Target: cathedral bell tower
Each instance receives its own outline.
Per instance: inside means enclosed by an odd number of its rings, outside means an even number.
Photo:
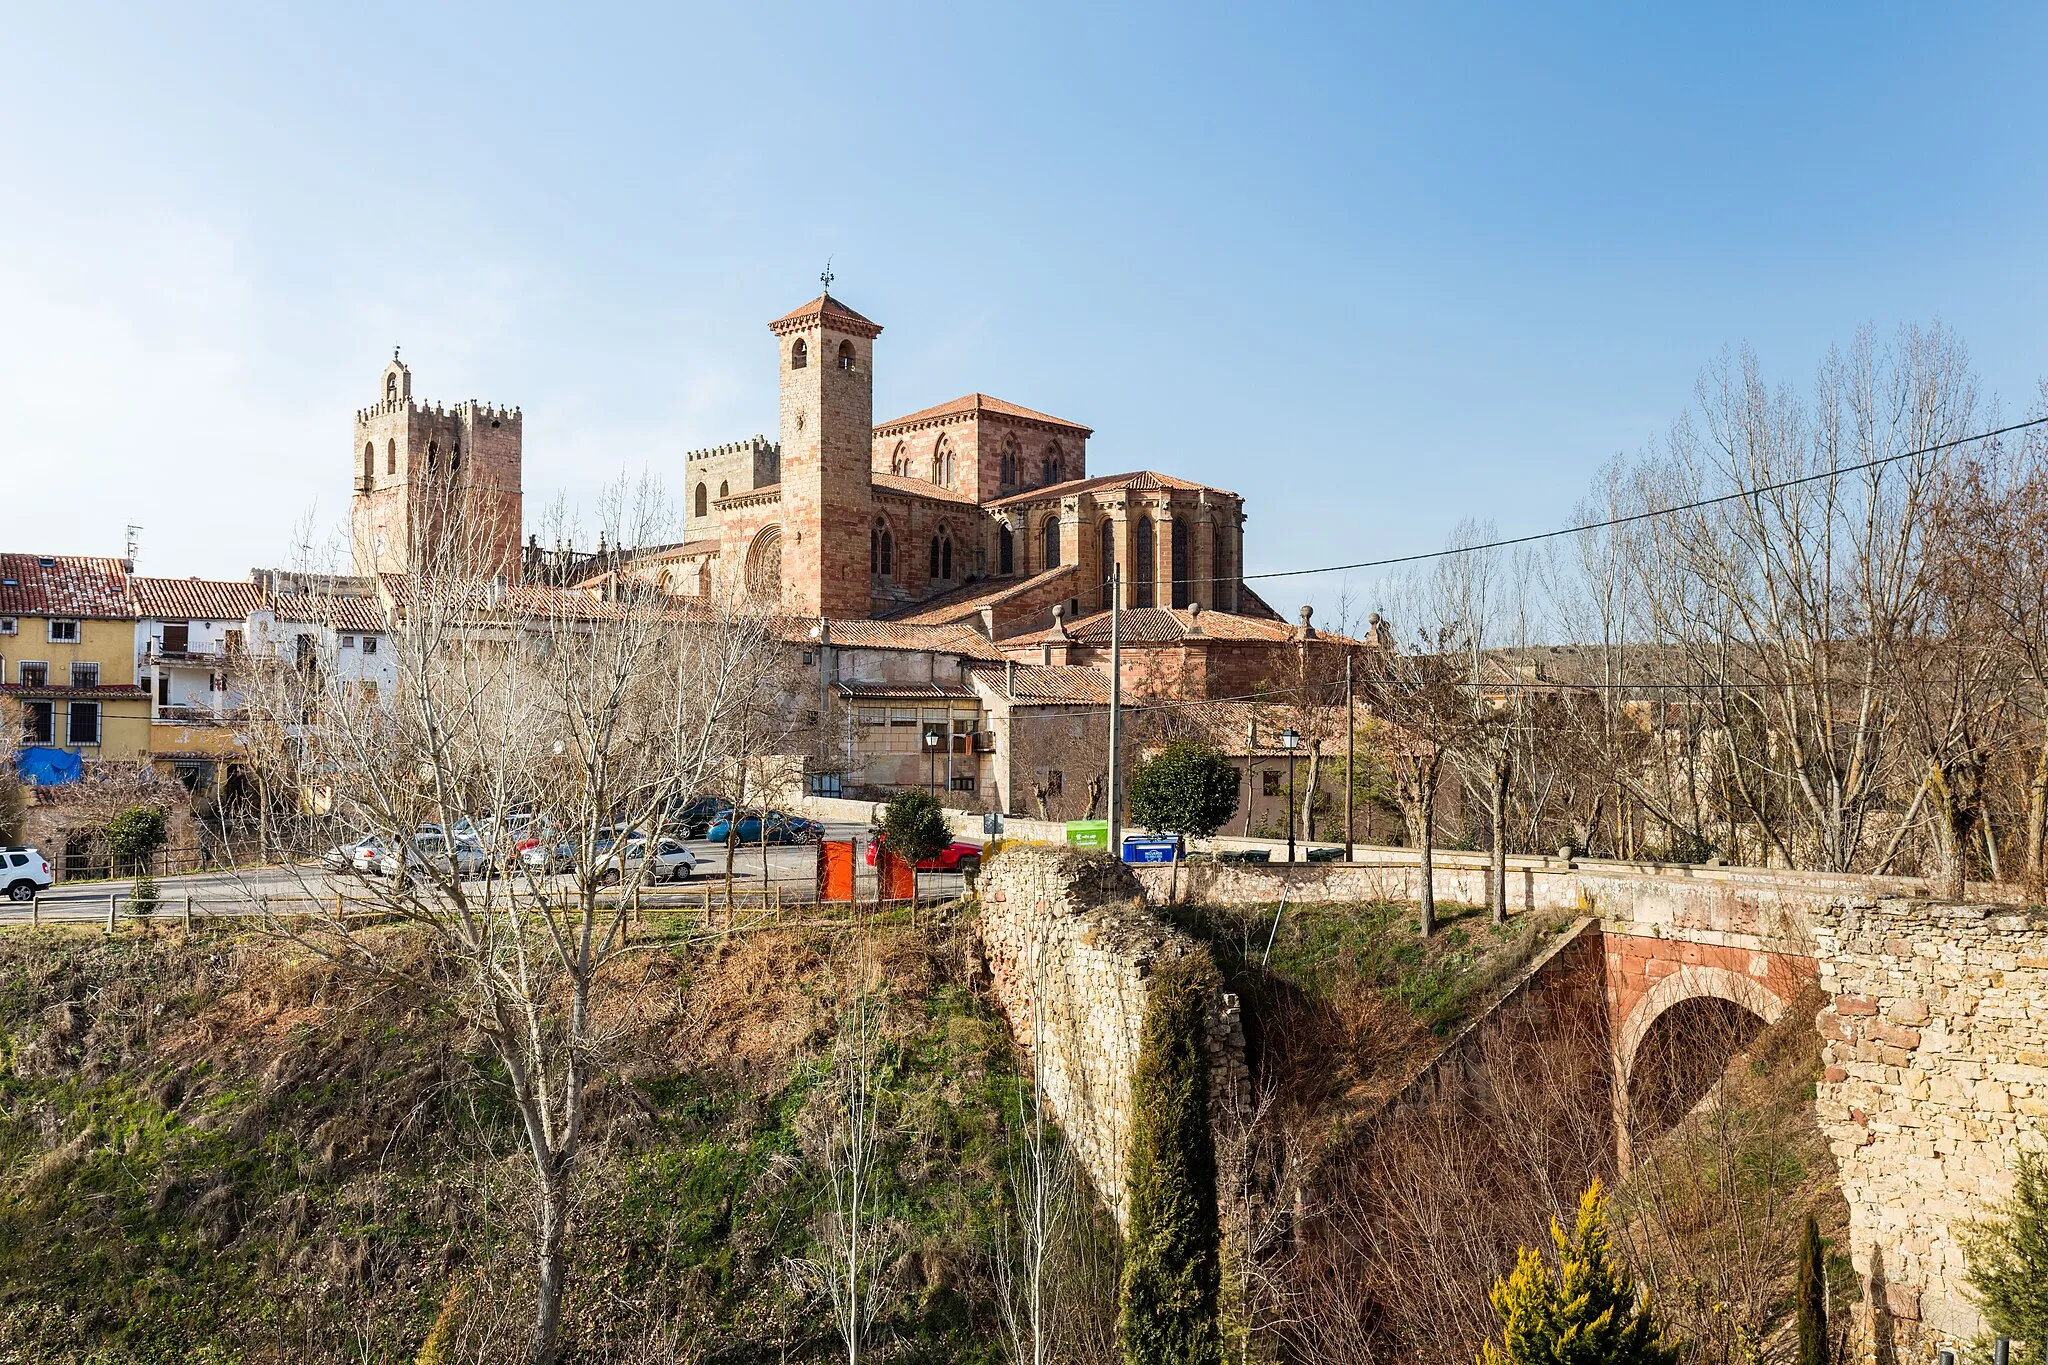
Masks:
[[[413,400],[410,371],[395,353],[378,378],[376,402],[356,412],[354,424],[351,529],[357,575],[420,573],[519,577],[522,510],[523,417],[518,409],[467,401],[450,408]]]
[[[746,568],[748,586],[758,594],[771,585],[755,580],[779,571],[782,608],[796,615],[856,618],[868,615],[870,588],[868,527],[872,517],[872,343],[882,328],[826,294],[769,324],[779,350],[780,511],[779,544],[764,547],[765,529],[749,551]]]

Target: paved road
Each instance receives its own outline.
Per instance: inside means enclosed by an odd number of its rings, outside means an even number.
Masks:
[[[329,873],[314,864],[184,874],[157,878],[161,917],[180,916],[186,896],[192,897],[196,909],[215,914],[250,914],[263,897],[281,902],[313,896],[325,901],[338,894],[354,898],[377,884],[355,875]],[[73,922],[104,920],[112,894],[117,914],[125,915],[133,881],[111,880],[59,884],[38,898],[41,919]],[[788,899],[807,898],[814,886],[816,850],[809,845],[776,845],[766,848],[767,878]],[[724,844],[690,839],[689,846],[697,858],[697,874],[682,889],[723,885],[728,850]],[[736,849],[733,870],[736,891],[760,886],[763,873],[763,849],[757,845]],[[921,893],[931,898],[960,895],[964,880],[957,874],[924,874]],[[855,823],[827,823],[825,837],[832,840],[865,839],[869,827]],[[29,905],[0,901],[0,924],[30,919],[34,912]],[[540,878],[540,885],[564,887],[572,883],[568,876]]]

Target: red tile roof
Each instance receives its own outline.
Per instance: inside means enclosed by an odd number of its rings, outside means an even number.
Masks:
[[[330,596],[281,596],[269,603],[279,621],[324,624],[341,631],[376,633],[389,631],[382,604],[375,598],[351,595]]]
[[[1120,639],[1125,644],[1177,643],[1204,639],[1237,642],[1289,643],[1297,639],[1297,627],[1275,618],[1212,610],[1192,613],[1184,609],[1133,608],[1122,611],[1119,627]],[[1107,645],[1110,632],[1110,612],[1101,611],[1066,624],[1069,635],[1076,644]],[[1363,643],[1338,634],[1318,631],[1315,639],[1328,644],[1341,645]],[[1006,642],[1013,645],[1040,637],[1031,634]]]
[[[831,620],[830,625],[831,643],[836,648],[896,650],[947,653],[989,661],[999,661],[1004,657],[991,641],[966,625],[921,625],[863,619]],[[809,632],[817,625],[815,619],[787,618],[783,639],[795,641],[811,639]]]
[[[1109,700],[1108,678],[1096,668],[1079,665],[1019,665],[977,667],[975,679],[1001,696],[1007,691],[1011,699],[1020,702],[1107,705]]]
[[[861,699],[927,698],[951,698],[974,699],[979,695],[970,687],[957,683],[930,681],[899,682],[850,680],[834,683],[835,690],[844,696]]]
[[[129,580],[130,596],[138,616],[153,619],[241,620],[262,604],[262,591],[256,583],[244,580],[218,580],[136,577]]]
[[[928,481],[877,471],[870,474],[874,488],[896,494],[974,507],[979,505],[973,495],[944,487]]]
[[[17,684],[0,684],[0,696],[100,700],[126,700],[147,697],[150,689],[140,684],[105,684],[88,687],[72,687],[56,684],[41,687]]]
[[[1162,490],[1211,491],[1236,500],[1238,494],[1154,471],[1137,471],[1128,473],[1095,476],[1048,485],[992,500],[987,506],[998,507],[1054,500],[1083,493],[1120,490],[1141,491]]]
[[[129,567],[125,561],[111,558],[0,553],[0,614],[131,619],[137,614],[126,592]]]
[[[1092,435],[1092,428],[1077,423],[977,392],[876,425],[874,431],[880,434],[902,426],[930,419],[966,414],[972,412],[1019,418],[1071,429],[1085,436]]]
[[[822,293],[819,297],[771,322],[769,327],[779,333],[791,329],[791,325],[820,316],[846,330],[871,337],[879,334],[882,327],[861,315],[826,293]]]
[[[1078,574],[1078,564],[1062,564],[1023,579],[1008,578],[978,581],[944,594],[892,610],[887,618],[910,624],[935,625],[972,621],[983,607],[999,606],[1013,597],[1032,592],[1062,577]]]

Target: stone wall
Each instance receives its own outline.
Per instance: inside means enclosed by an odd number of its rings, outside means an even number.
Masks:
[[[1007,848],[984,864],[978,886],[982,941],[995,995],[1019,1043],[1041,1063],[1043,1102],[1121,1227],[1128,1222],[1125,1170],[1132,1124],[1131,1087],[1154,970],[1199,950],[1199,944],[1144,908],[1139,887],[1127,868],[1100,855],[1029,845]],[[1246,1083],[1243,1037],[1236,996],[1220,993],[1209,1010],[1207,1043],[1211,1062],[1211,1106],[1220,1157],[1229,1120]]]
[[[2017,1153],[2048,1152],[2048,911],[1886,900],[1839,903],[1814,916],[1822,983],[1834,997],[1817,1022],[1827,1042],[1816,1108],[1840,1164],[1841,1182],[1851,1210],[1851,1254],[1875,1311],[1863,1330],[1864,1340],[1930,1356],[1935,1343],[1955,1345],[1982,1329],[1966,1285],[1958,1232],[1966,1221],[1983,1216],[2010,1193]]]

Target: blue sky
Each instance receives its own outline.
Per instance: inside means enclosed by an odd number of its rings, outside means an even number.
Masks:
[[[1288,568],[1434,548],[1467,516],[1515,533],[1563,523],[1597,465],[1665,428],[1722,347],[1752,343],[1774,375],[1796,383],[1860,325],[1944,320],[1968,343],[1987,392],[2025,409],[2047,369],[2042,6],[1176,6],[722,7],[11,7],[0,13],[0,140],[0,546],[115,555],[125,522],[141,522],[144,572],[235,576],[284,558],[308,508],[329,525],[345,512],[352,409],[370,400],[381,361],[401,342],[422,397],[491,399],[524,407],[529,514],[556,493],[583,507],[622,469],[679,475],[683,450],[773,428],[773,355],[765,321],[811,296],[828,253],[838,296],[886,326],[876,364],[878,418],[978,389],[1094,425],[1093,469],[1162,468],[1248,496],[1248,569]],[[1274,604],[1334,600],[1335,580],[1288,580]]]

